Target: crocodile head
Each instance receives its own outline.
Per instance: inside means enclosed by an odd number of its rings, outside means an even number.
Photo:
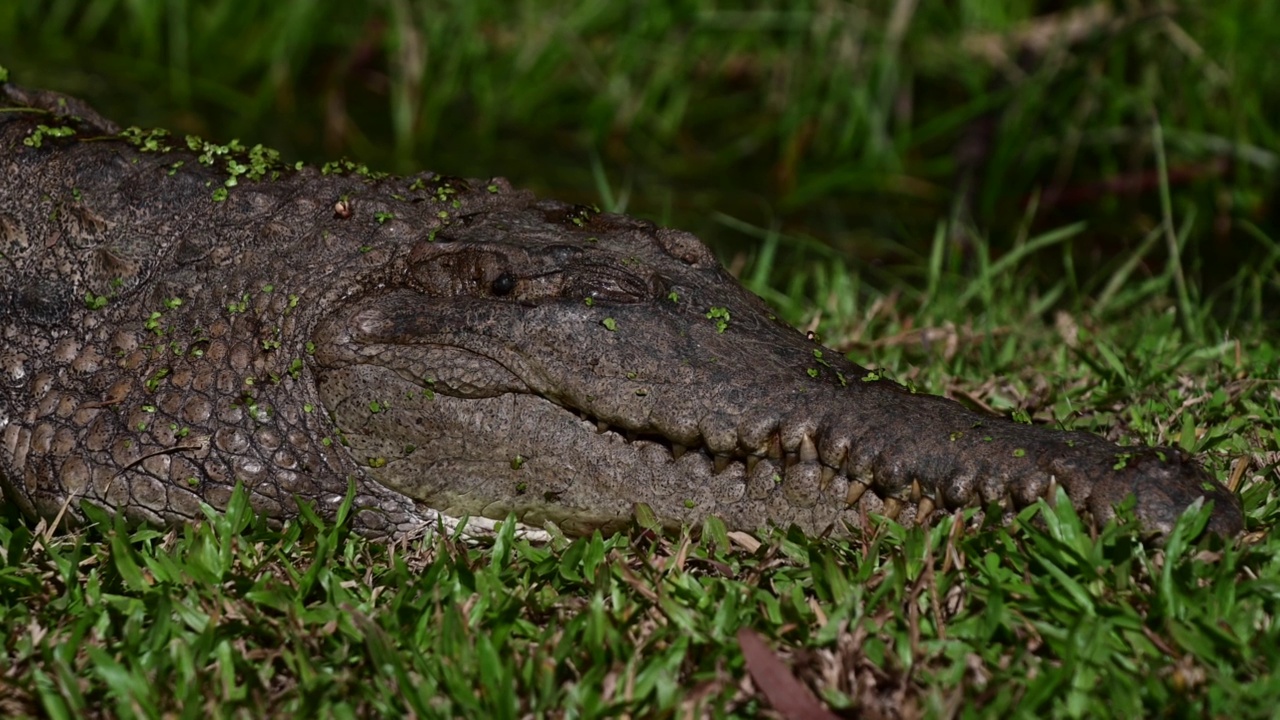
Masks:
[[[333,512],[355,480],[356,527],[373,534],[411,532],[446,513],[556,521],[571,533],[624,524],[641,503],[670,525],[717,516],[739,529],[793,523],[810,533],[856,528],[873,512],[915,521],[934,511],[974,505],[1003,514],[1063,490],[1075,506],[1102,521],[1133,496],[1137,518],[1150,530],[1166,532],[1189,504],[1212,501],[1211,530],[1230,535],[1243,526],[1239,501],[1190,458],[1171,448],[1118,447],[1095,436],[1011,423],[882,379],[784,324],[722,269],[695,237],[633,219],[536,199],[497,180],[475,182],[442,177],[384,178],[342,164],[321,169],[275,166],[263,150],[166,141],[164,133],[114,135],[119,129],[73,98],[0,84],[0,99],[39,111],[0,114],[0,251],[0,488],[24,510],[55,518],[78,499],[156,523],[200,518],[202,502],[225,508],[237,483],[269,518],[290,518],[299,499]],[[37,146],[31,133],[62,116],[74,133]]]
[[[1018,424],[970,411],[951,401],[913,392],[843,358],[777,319],[763,302],[736,282],[694,236],[623,216],[597,214],[554,202],[532,202],[522,209],[479,213],[410,244],[382,270],[375,289],[343,298],[316,331],[317,389],[345,443],[378,482],[448,513],[503,517],[512,511],[527,522],[555,521],[571,533],[618,526],[643,502],[669,525],[718,515],[733,528],[795,523],[810,534],[856,527],[872,512],[919,520],[935,509],[977,505],[1009,512],[1064,489],[1074,505],[1101,522],[1131,495],[1143,527],[1166,533],[1183,510],[1202,497],[1215,503],[1210,530],[1229,535],[1243,527],[1238,500],[1178,449],[1115,446],[1096,436]]]

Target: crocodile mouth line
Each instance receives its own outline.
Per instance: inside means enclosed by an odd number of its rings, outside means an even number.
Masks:
[[[749,452],[740,448],[728,453],[712,452],[705,443],[687,444],[678,442],[661,433],[650,430],[640,431],[595,417],[587,411],[544,398],[548,402],[573,415],[583,425],[583,429],[603,436],[616,437],[629,444],[648,442],[665,448],[670,462],[677,462],[689,454],[699,455],[709,464],[715,476],[739,467],[746,478],[760,470],[761,463],[767,463],[777,477],[777,482],[786,483],[789,471],[806,466],[819,474],[819,487],[824,491],[837,480],[848,482],[843,509],[852,509],[869,496],[878,501],[872,511],[894,520],[901,518],[906,507],[914,507],[914,522],[921,525],[940,508],[947,511],[984,507],[988,510],[1006,514],[1019,506],[1007,482],[1001,495],[986,498],[976,491],[968,502],[952,503],[942,498],[936,483],[915,478],[898,492],[885,491],[870,468],[854,468],[854,452],[846,453],[838,467],[822,460],[811,437],[805,435],[796,451],[784,451],[779,428],[771,432],[766,446],[758,452]],[[1055,502],[1059,483],[1051,474],[1037,497],[1051,503]]]

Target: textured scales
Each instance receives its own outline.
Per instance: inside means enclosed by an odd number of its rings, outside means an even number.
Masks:
[[[278,519],[293,516],[302,500],[330,514],[354,482],[357,528],[381,536],[421,530],[443,513],[501,518],[513,512],[532,525],[551,519],[571,533],[621,526],[642,502],[667,524],[694,523],[712,514],[743,530],[793,522],[809,534],[859,527],[869,512],[916,520],[936,509],[975,505],[1013,510],[1063,488],[1076,507],[1103,521],[1131,494],[1144,526],[1166,532],[1184,509],[1201,497],[1214,502],[1211,530],[1232,535],[1243,525],[1238,499],[1178,449],[1118,447],[1096,436],[1011,423],[882,379],[784,324],[732,278],[694,236],[639,220],[535,198],[500,179],[479,182],[424,174],[402,178],[285,167],[261,149],[221,148],[156,133],[124,133],[77,100],[4,85],[0,123],[0,476],[8,500],[37,516],[76,515],[82,499],[157,524],[201,518],[200,502],[222,508],[239,481],[258,510]]]

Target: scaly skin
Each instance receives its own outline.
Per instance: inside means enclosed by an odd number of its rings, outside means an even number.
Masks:
[[[75,100],[6,85],[0,104],[43,109],[0,113],[0,477],[10,501],[48,518],[85,500],[151,523],[177,523],[200,517],[199,501],[221,508],[239,480],[259,510],[281,520],[296,514],[299,499],[329,513],[355,483],[358,528],[379,537],[417,531],[437,521],[436,512],[555,522],[573,534],[622,525],[643,502],[668,524],[693,523],[713,514],[737,529],[794,523],[811,534],[859,527],[868,511],[916,521],[933,510],[977,504],[1015,510],[1062,486],[1074,505],[1102,522],[1131,494],[1143,526],[1161,533],[1197,498],[1214,502],[1210,530],[1228,536],[1243,528],[1238,500],[1178,449],[1118,447],[1092,435],[1014,424],[884,380],[794,331],[728,275],[696,237],[639,220],[537,199],[500,181],[461,180],[428,175],[379,178],[276,167],[256,182],[245,175],[252,153],[192,152],[176,137],[120,139],[115,126]],[[69,138],[36,131],[40,124],[76,130]]]

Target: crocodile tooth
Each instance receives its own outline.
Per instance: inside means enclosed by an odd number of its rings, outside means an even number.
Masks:
[[[746,458],[746,469],[747,475],[751,475],[754,471],[760,460],[760,457],[755,455],[748,455]]]
[[[845,502],[846,507],[856,504],[870,486],[856,480],[850,480]]]
[[[883,500],[883,515],[888,518],[896,520],[900,514],[904,505],[902,501],[896,498],[889,497]]]
[[[723,472],[728,468],[731,459],[727,456],[718,454],[714,456],[714,463],[713,474],[718,475]]]
[[[996,498],[995,502],[1002,512],[1008,512],[1011,508],[1015,507],[1011,492],[1006,488],[1005,492]]]
[[[597,428],[597,432],[601,434],[606,433],[610,429],[608,423],[602,420],[598,420],[596,424]]]
[[[815,462],[818,458],[817,450],[813,440],[810,436],[806,435],[802,437],[798,452],[799,458],[802,462]]]
[[[836,470],[826,465],[821,465],[821,474],[819,486],[820,491],[825,491],[830,485],[836,474]]]
[[[797,454],[793,452],[787,452],[784,457],[784,469],[788,469],[795,465],[799,462],[799,458]]]
[[[909,497],[912,502],[919,502],[923,495],[921,486],[918,480],[914,480],[912,483]]]
[[[915,521],[917,525],[921,525],[925,523],[929,516],[933,511],[935,506],[932,498],[925,496],[918,501]]]
[[[772,460],[781,460],[783,455],[780,436],[775,433],[770,436],[767,456]]]
[[[1046,490],[1045,497],[1046,501],[1052,506],[1055,504],[1056,500],[1058,484],[1057,485],[1056,475],[1051,474]]]
[[[679,460],[687,451],[687,446],[679,443],[672,443],[671,448],[671,453],[674,459]]]

